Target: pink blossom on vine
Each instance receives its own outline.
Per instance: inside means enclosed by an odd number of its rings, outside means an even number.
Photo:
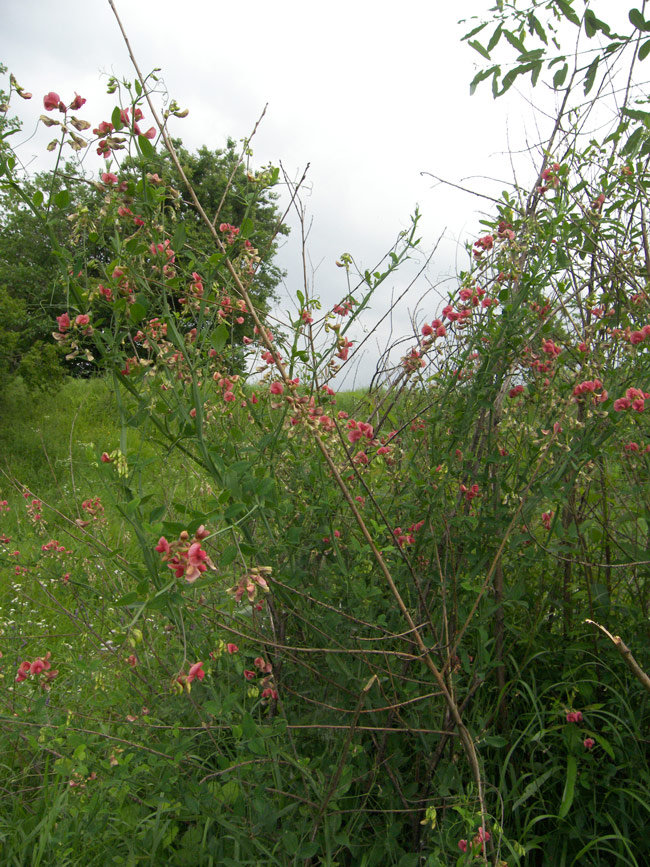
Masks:
[[[203,661],[195,662],[190,668],[187,677],[187,682],[190,683],[195,679],[202,681],[205,676],[205,672],[203,669]]]

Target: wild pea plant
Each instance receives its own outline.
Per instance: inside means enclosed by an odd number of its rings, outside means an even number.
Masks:
[[[355,406],[337,394],[333,376],[354,359],[361,320],[374,294],[416,247],[418,215],[377,271],[357,273],[351,256],[340,257],[344,286],[339,303],[325,312],[306,286],[297,291],[295,319],[277,324],[253,303],[255,278],[264,261],[250,216],[235,225],[201,209],[200,191],[188,188],[215,247],[207,253],[194,246],[175,206],[179,192],[157,170],[157,150],[165,146],[182,177],[167,124],[184,111],[172,102],[160,116],[151,83],[137,68],[135,81],[109,81],[117,103],[110,119],[74,120],[87,101],[46,94],[44,123],[59,130],[55,148],[95,149],[105,162],[94,180],[103,197],[101,219],[70,212],[76,243],[64,246],[53,236],[69,301],[53,320],[54,338],[65,355],[99,365],[113,388],[119,441],[86,442],[89,490],[46,500],[24,480],[13,480],[0,507],[8,590],[3,602],[3,737],[12,745],[11,786],[2,808],[3,856],[17,864],[28,850],[34,863],[87,863],[262,864],[644,864],[649,851],[642,832],[649,772],[643,732],[647,719],[642,670],[627,669],[591,622],[624,633],[635,648],[647,639],[648,452],[645,405],[650,395],[645,343],[648,338],[647,113],[630,85],[610,131],[596,139],[582,135],[579,114],[559,114],[531,189],[511,188],[476,236],[456,289],[413,332],[397,368]],[[487,54],[505,32],[509,45],[524,43],[519,28],[541,29],[514,8],[499,13]],[[48,231],[54,209],[67,210],[70,200],[64,191],[24,199]],[[270,167],[249,173],[246,213],[280,175]],[[2,146],[2,184],[22,195],[22,181],[6,138]],[[631,13],[630,48],[650,26]],[[82,237],[110,253],[88,260]],[[572,3],[545,4],[571,20]],[[589,9],[576,25],[595,35]]]

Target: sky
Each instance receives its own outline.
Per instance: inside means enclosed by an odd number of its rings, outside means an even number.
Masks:
[[[374,269],[419,206],[421,247],[425,253],[437,248],[427,269],[371,341],[345,386],[367,384],[386,342],[413,331],[413,321],[431,321],[441,305],[436,285],[444,293],[454,286],[454,275],[469,264],[465,245],[480,235],[480,210],[490,213],[490,202],[436,181],[424,172],[494,197],[513,182],[508,150],[524,151],[545,138],[553,121],[532,109],[527,92],[494,101],[487,86],[469,97],[469,85],[481,58],[459,39],[473,24],[458,25],[458,18],[487,15],[491,0],[464,0],[458,3],[404,0],[400,3],[331,0],[321,4],[282,0],[241,4],[199,0],[114,0],[141,69],[145,72],[157,67],[170,94],[190,115],[171,129],[190,148],[223,146],[228,136],[238,140],[249,135],[266,104],[266,114],[253,141],[254,165],[281,164],[291,179],[298,179],[308,163],[310,167],[302,197],[308,234],[306,254],[308,287],[327,307],[340,301],[347,292],[344,272],[334,264],[343,252],[349,252],[362,269]],[[24,123],[19,154],[33,168],[47,138],[41,126],[34,136],[44,94],[53,89],[69,102],[76,91],[87,99],[83,116],[95,123],[109,118],[115,99],[105,94],[108,74],[133,80],[132,65],[108,0],[22,0],[4,8],[0,59],[35,98],[19,105]],[[295,306],[296,289],[305,290],[299,220],[291,214],[292,234],[280,251],[278,262],[287,272],[277,313]],[[422,260],[417,260],[387,281],[375,297],[367,321],[369,327],[383,316],[391,302],[409,284]],[[536,176],[536,162],[526,154],[517,164],[531,182]]]

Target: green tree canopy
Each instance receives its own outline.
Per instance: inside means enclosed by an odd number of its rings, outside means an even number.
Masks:
[[[170,158],[165,154],[156,154],[147,159],[128,157],[116,171],[122,193],[113,185],[81,178],[70,163],[62,173],[43,172],[22,186],[21,195],[8,183],[0,187],[0,367],[5,375],[20,371],[28,380],[44,382],[66,370],[74,375],[87,375],[96,368],[80,357],[66,361],[62,353],[57,353],[51,339],[56,317],[68,308],[67,281],[55,246],[70,249],[92,296],[94,282],[99,282],[122,249],[137,235],[138,226],[124,220],[137,185],[144,178],[162,179],[160,199],[151,203],[160,208],[164,233],[181,241],[177,262],[185,271],[201,270],[202,279],[211,279],[204,266],[217,251],[208,228],[202,224]],[[229,139],[225,148],[212,151],[204,146],[192,154],[177,140],[175,144],[184,172],[200,194],[203,206],[213,218],[217,228],[223,224],[241,229],[247,243],[264,254],[250,278],[250,294],[260,314],[265,315],[283,273],[273,262],[278,235],[286,235],[289,229],[281,223],[272,186],[278,175],[273,169],[252,173],[238,154],[235,141]],[[236,350],[251,326],[245,324],[230,329],[228,342],[232,344],[231,365],[241,364],[242,353]],[[31,206],[48,210],[49,235]]]

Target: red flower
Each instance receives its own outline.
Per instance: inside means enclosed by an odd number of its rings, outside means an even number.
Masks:
[[[80,109],[86,102],[87,100],[79,95],[75,92],[75,99],[71,102],[70,107],[71,109],[76,110]]]
[[[44,106],[45,110],[50,111],[57,109],[61,103],[59,95],[55,92],[49,92],[44,96],[43,101]]]
[[[205,676],[202,666],[204,662],[200,661],[190,667],[189,672],[187,678],[188,683],[195,679],[203,680]]]

